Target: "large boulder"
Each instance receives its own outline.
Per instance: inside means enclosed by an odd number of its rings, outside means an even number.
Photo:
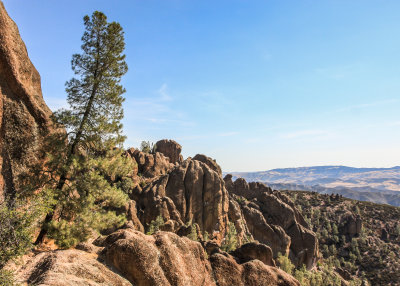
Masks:
[[[215,285],[212,276],[212,270],[201,244],[184,237],[182,238],[173,233],[167,232],[157,232],[154,236],[149,236],[140,232],[128,230],[120,230],[108,237],[105,242],[105,258],[107,263],[111,265],[121,273],[135,285],[139,286],[194,285]]]
[[[137,149],[133,148],[129,148],[126,153],[131,159],[135,161],[135,170],[133,170],[137,175],[142,176],[146,178],[153,178],[165,174],[172,169],[174,165],[170,163],[169,159],[160,152],[153,153],[155,154],[142,152]]]
[[[242,264],[238,264],[233,256],[216,253],[211,255],[210,260],[212,267],[214,276],[218,286],[233,286],[231,285],[240,286],[300,286],[300,283],[293,277],[282,270],[269,266],[258,260],[252,260]]]
[[[51,127],[51,112],[45,103],[42,96],[40,75],[39,74],[29,59],[26,47],[20,36],[17,26],[10,18],[7,13],[2,2],[0,0],[0,127],[0,202],[5,193],[11,194],[15,193],[18,188],[18,175],[25,171],[26,167],[37,160],[37,155],[44,137],[48,134]]]
[[[180,163],[183,161],[183,157],[181,154],[182,149],[181,145],[176,142],[177,141],[164,139],[159,141],[157,141],[155,146],[156,152],[159,152],[166,156],[172,164]]]
[[[273,254],[271,248],[264,244],[256,242],[252,242],[244,244],[243,245],[232,252],[231,254],[235,257],[239,259],[240,263],[244,263],[253,260],[257,259],[264,263],[265,264],[271,266],[276,266],[273,258]]]
[[[130,282],[98,261],[96,255],[79,250],[72,249],[70,250],[43,252],[31,257],[24,257],[24,263],[13,267],[17,282],[24,285],[59,286],[123,286],[132,286]]]
[[[181,286],[190,285],[194,286],[221,285],[252,285],[256,286],[271,285],[301,285],[293,277],[274,267],[269,266],[257,259],[250,259],[240,265],[232,256],[218,252],[211,255],[209,261],[201,244],[184,237],[180,237],[173,233],[167,232],[158,232],[151,237],[130,229],[125,229],[112,234],[104,241],[104,254],[106,262],[117,270],[136,286],[166,286],[170,285]],[[257,249],[261,257],[268,259],[268,251]]]

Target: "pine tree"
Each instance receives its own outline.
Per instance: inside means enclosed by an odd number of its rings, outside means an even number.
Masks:
[[[125,138],[121,134],[123,113],[122,104],[124,100],[122,96],[125,90],[120,83],[122,77],[127,71],[127,66],[123,52],[125,47],[123,30],[119,23],[114,22],[108,23],[107,18],[103,13],[96,11],[90,16],[84,16],[85,31],[82,38],[82,53],[73,55],[71,62],[75,77],[66,83],[67,100],[71,109],[64,109],[55,113],[54,118],[55,122],[65,128],[67,134],[50,139],[47,161],[42,182],[45,195],[50,193],[50,209],[47,213],[43,226],[35,244],[42,243],[44,236],[48,233],[58,241],[61,246],[68,247],[87,237],[91,229],[98,230],[121,224],[124,218],[116,213],[115,209],[124,205],[127,200],[127,196],[123,189],[127,191],[129,183],[129,162],[122,157],[120,148]],[[112,172],[102,166],[108,162]]]

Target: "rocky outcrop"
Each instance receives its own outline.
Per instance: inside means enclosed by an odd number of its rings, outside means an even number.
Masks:
[[[166,156],[172,164],[180,163],[184,160],[181,154],[182,149],[181,145],[176,142],[177,141],[164,139],[159,141],[155,144],[155,148],[156,152],[159,152]]]
[[[232,252],[232,255],[238,259],[239,259],[240,263],[244,263],[253,260],[257,259],[264,263],[264,264],[272,266],[276,266],[273,258],[273,254],[271,248],[264,244],[263,244],[256,242],[251,242],[243,245]]]
[[[172,220],[176,222],[178,226],[189,223],[197,223],[202,231],[207,231],[211,238],[215,238],[221,241],[224,237],[226,228],[228,224],[228,218],[229,198],[222,179],[219,174],[211,169],[205,164],[196,160],[187,159],[167,174],[159,177],[150,183],[142,189],[133,190],[132,197],[137,201],[138,217],[144,226],[152,222],[157,216],[162,215],[165,221]]]
[[[174,165],[170,163],[169,159],[159,152],[153,153],[155,154],[142,152],[137,149],[133,148],[129,148],[127,151],[127,155],[136,162],[137,169],[133,170],[134,174],[137,175],[142,176],[146,178],[153,178],[165,174],[172,169]]]
[[[298,266],[305,264],[309,270],[314,264],[318,251],[318,242],[314,233],[309,229],[307,224],[302,216],[294,206],[293,202],[286,196],[280,192],[274,191],[262,183],[247,183],[244,179],[240,178],[232,182],[232,175],[227,175],[224,179],[226,187],[230,194],[238,200],[249,230],[255,239],[271,247],[275,258],[279,252],[283,254],[288,254],[294,264]]]
[[[202,247],[200,243],[195,242],[187,238],[181,238],[175,234],[168,232],[159,232],[152,236],[147,236],[140,232],[128,230],[120,230],[106,238],[105,258],[106,262],[114,267],[135,285],[163,286],[170,285],[215,285],[212,278],[212,272],[211,267],[207,260]]]
[[[210,260],[214,276],[218,286],[278,286],[300,286],[300,283],[290,275],[283,271],[277,268],[268,266],[260,261],[258,260],[252,260],[243,264],[238,264],[233,256],[216,253],[210,257]]]
[[[108,236],[104,243],[104,253],[106,262],[111,265],[131,281],[136,286],[164,286],[171,285],[182,286],[191,285],[195,286],[220,285],[255,285],[259,286],[266,285],[300,285],[293,277],[274,267],[269,266],[258,260],[249,260],[242,264],[237,263],[234,257],[221,253],[214,253],[208,260],[201,244],[184,237],[180,237],[175,234],[167,232],[158,232],[152,236],[148,236],[136,231],[127,229],[118,231]],[[266,254],[265,258],[269,255],[264,251],[259,249],[259,253]]]
[[[198,154],[194,156],[193,159],[194,160],[200,161],[204,163],[213,170],[217,172],[220,176],[222,176],[222,172],[221,168],[216,162],[216,160],[206,156],[207,155],[200,154]]]
[[[31,257],[25,257],[24,263],[14,268],[16,279],[22,285],[64,286],[66,285],[83,286],[91,285],[92,286],[132,286],[130,282],[98,261],[96,255],[79,250],[70,250],[43,252]]]
[[[342,227],[341,228],[341,234],[347,235],[351,237],[353,237],[360,234],[362,229],[362,220],[360,216],[352,214],[353,213],[348,213],[342,217],[341,222]]]
[[[19,34],[18,28],[15,24],[9,17],[2,2],[0,0],[0,129],[0,202],[3,192],[13,195],[18,187],[17,176],[23,172],[28,165],[37,159],[36,157],[44,136],[47,135],[51,127],[51,122],[50,118],[51,112],[45,103],[42,96],[40,75],[31,62],[28,56],[27,50]]]

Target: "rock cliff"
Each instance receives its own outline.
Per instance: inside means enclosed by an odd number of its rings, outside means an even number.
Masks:
[[[27,165],[36,159],[37,152],[45,135],[49,132],[51,125],[50,117],[51,112],[43,100],[41,89],[41,80],[39,74],[29,59],[26,47],[21,38],[16,24],[11,20],[6,11],[2,2],[0,0],[0,200],[6,194],[13,195],[18,187],[17,176],[24,171]]]

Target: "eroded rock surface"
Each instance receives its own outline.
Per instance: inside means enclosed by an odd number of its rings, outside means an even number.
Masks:
[[[157,141],[155,146],[156,148],[156,152],[159,152],[166,156],[172,164],[179,163],[183,162],[183,158],[181,154],[182,149],[181,145],[176,142],[177,141],[164,139],[159,141]]]
[[[250,260],[240,265],[233,257],[227,254],[215,253],[208,260],[201,244],[184,237],[180,237],[175,234],[167,232],[158,232],[152,236],[147,236],[139,231],[129,230],[120,230],[110,236],[104,241],[106,262],[114,267],[126,277],[136,286],[166,286],[170,285],[183,286],[190,285],[194,286],[221,285],[255,285],[259,286],[268,285],[300,285],[295,279],[281,270],[267,265],[256,259]],[[259,252],[265,254],[265,250]]]
[[[2,2],[0,0],[0,127],[0,202],[4,192],[12,195],[18,187],[17,177],[21,172],[25,171],[26,166],[37,159],[36,157],[44,136],[47,135],[51,127],[51,123],[50,118],[51,112],[45,103],[42,96],[40,75],[39,74],[29,59],[26,47],[21,38],[16,24],[11,20],[6,11]]]
[[[73,249],[69,250],[42,252],[30,258],[25,258],[26,260],[23,264],[15,269],[16,277],[19,283],[27,283],[24,285],[53,286],[116,286],[132,286],[130,282],[98,261],[97,260],[97,255],[79,250]]]
[[[238,200],[246,221],[247,226],[255,239],[271,247],[275,258],[279,252],[288,255],[297,267],[303,264],[309,269],[314,265],[318,250],[318,242],[314,233],[308,229],[308,226],[304,219],[294,206],[293,202],[286,196],[280,192],[274,191],[262,183],[247,183],[244,179],[240,178],[232,182],[232,175],[227,175],[224,179],[226,187],[230,194]]]
[[[135,161],[138,168],[132,171],[137,175],[143,176],[146,178],[153,178],[157,176],[165,174],[172,169],[174,165],[170,163],[169,159],[161,153],[159,152],[154,153],[154,154],[142,152],[137,149],[133,148],[129,148],[127,151],[127,155]]]
[[[138,217],[143,225],[147,225],[158,216],[162,215],[165,221],[171,220],[176,221],[178,226],[188,223],[197,223],[202,231],[207,231],[211,237],[221,240],[224,236],[228,221],[229,198],[222,179],[218,173],[209,168],[206,164],[196,160],[187,159],[167,174],[159,177],[150,183],[142,189],[136,189],[131,196],[137,201]]]

